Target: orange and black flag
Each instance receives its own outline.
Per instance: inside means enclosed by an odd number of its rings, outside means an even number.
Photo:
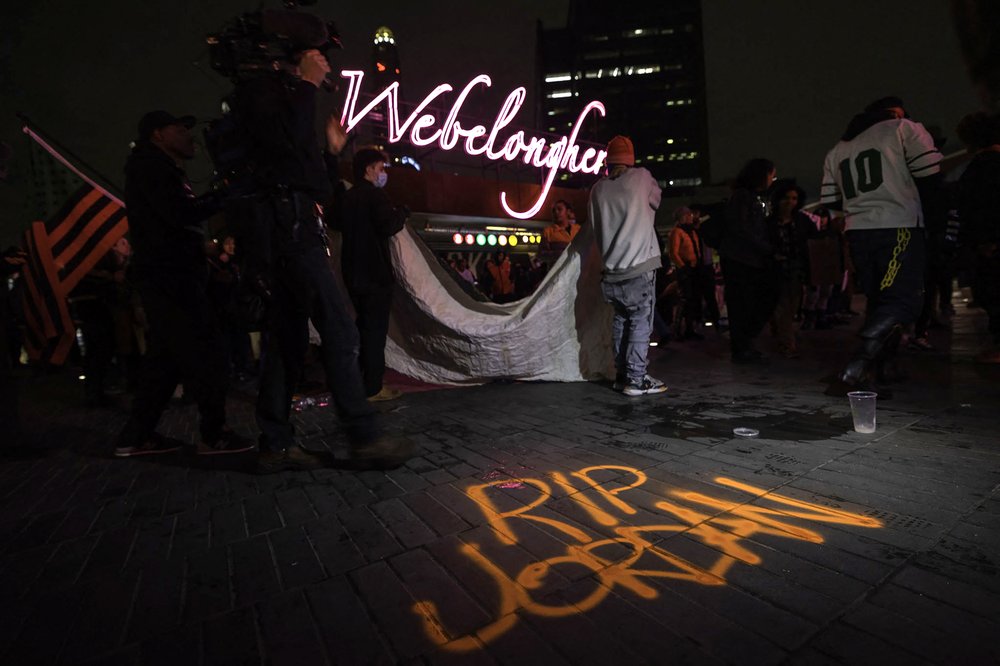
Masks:
[[[69,310],[68,296],[81,280],[129,229],[122,201],[83,172],[51,144],[53,143],[26,123],[23,131],[57,160],[84,180],[84,184],[48,222],[33,222],[25,233],[24,245],[28,258],[23,271],[24,286],[25,348],[31,360],[58,365],[64,363],[74,343],[76,327]]]
[[[26,326],[25,347],[31,360],[61,365],[66,359],[74,343],[76,326],[69,311],[68,296],[80,281],[127,231],[128,225],[123,206],[88,184],[84,184],[48,222],[34,222],[25,233],[25,249],[29,257],[24,270],[24,311]]]

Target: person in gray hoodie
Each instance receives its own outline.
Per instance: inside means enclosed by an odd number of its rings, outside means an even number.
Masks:
[[[661,199],[661,189],[647,169],[635,167],[633,142],[627,137],[617,135],[609,143],[607,149],[608,175],[592,187],[588,204],[590,221],[593,225],[603,264],[602,292],[605,300],[614,307],[613,332],[616,373],[615,388],[629,397],[666,392],[666,384],[647,374],[647,355],[652,327],[655,298],[655,271],[662,266],[661,255],[654,228],[654,216]]]

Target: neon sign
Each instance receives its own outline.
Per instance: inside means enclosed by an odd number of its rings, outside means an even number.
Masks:
[[[363,71],[345,70],[340,74],[349,81],[341,122],[346,132],[350,132],[365,116],[384,102],[388,110],[388,139],[390,143],[398,142],[408,135],[409,141],[416,146],[426,146],[436,143],[442,150],[453,150],[464,140],[463,149],[469,156],[485,155],[488,160],[513,162],[520,159],[526,164],[548,170],[542,189],[533,205],[527,211],[515,211],[509,205],[506,192],[500,193],[501,206],[512,218],[529,219],[539,212],[559,171],[580,172],[598,175],[607,151],[587,148],[580,155],[580,148],[576,143],[580,127],[591,110],[605,116],[605,105],[595,100],[586,105],[579,115],[569,135],[550,143],[543,137],[526,137],[524,131],[517,131],[504,140],[499,139],[500,132],[513,121],[524,102],[527,90],[523,87],[516,88],[508,95],[490,129],[481,124],[466,128],[458,122],[458,115],[468,95],[478,85],[491,86],[492,82],[488,75],[477,75],[459,93],[443,123],[436,116],[425,112],[430,103],[443,94],[455,89],[449,84],[441,84],[428,94],[405,120],[401,121],[398,100],[399,82],[393,82],[358,112],[356,108],[364,75]]]

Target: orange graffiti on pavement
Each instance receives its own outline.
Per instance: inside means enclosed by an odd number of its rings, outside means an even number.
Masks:
[[[726,585],[726,573],[738,563],[755,565],[763,560],[741,541],[759,533],[822,544],[822,534],[789,521],[795,519],[868,528],[881,528],[881,522],[873,518],[805,502],[724,477],[716,477],[715,483],[753,496],[744,502],[735,502],[692,491],[670,490],[669,495],[684,503],[662,498],[653,505],[663,513],[664,523],[638,526],[623,523],[613,512],[635,517],[639,510],[620,496],[649,482],[646,474],[636,468],[614,465],[586,467],[567,476],[561,472],[550,473],[551,481],[598,526],[594,534],[611,530],[615,536],[596,537],[542,507],[553,497],[552,487],[545,479],[521,478],[518,492],[496,493],[498,489],[509,488],[512,479],[500,479],[466,488],[466,493],[482,511],[502,549],[521,542],[515,527],[520,520],[553,530],[564,550],[523,567],[520,571],[508,573],[486,553],[492,547],[469,542],[459,550],[494,581],[500,596],[495,620],[477,631],[475,635],[451,636],[434,601],[418,601],[412,609],[421,618],[427,635],[445,651],[464,652],[478,649],[512,629],[522,612],[552,619],[586,612],[596,607],[617,587],[643,599],[655,599],[659,593],[647,579],[672,579],[707,585]],[[540,602],[533,594],[544,591],[547,579],[561,568],[577,572],[580,567],[589,572],[594,588],[584,598],[557,604]],[[670,552],[664,539],[682,532],[717,551],[717,560],[706,565],[698,565]],[[601,472],[614,474],[613,488],[594,477]],[[538,494],[528,502],[519,493],[528,487]],[[778,508],[759,506],[760,501],[776,504]],[[583,483],[583,489],[573,485],[569,477]],[[706,507],[702,512],[691,505]],[[502,509],[499,502],[510,505]]]

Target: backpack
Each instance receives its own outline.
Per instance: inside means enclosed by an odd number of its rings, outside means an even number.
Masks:
[[[717,203],[700,206],[703,212],[700,224],[697,229],[702,242],[709,247],[715,249],[719,248],[725,235],[726,227],[726,212],[728,201],[724,200]]]

